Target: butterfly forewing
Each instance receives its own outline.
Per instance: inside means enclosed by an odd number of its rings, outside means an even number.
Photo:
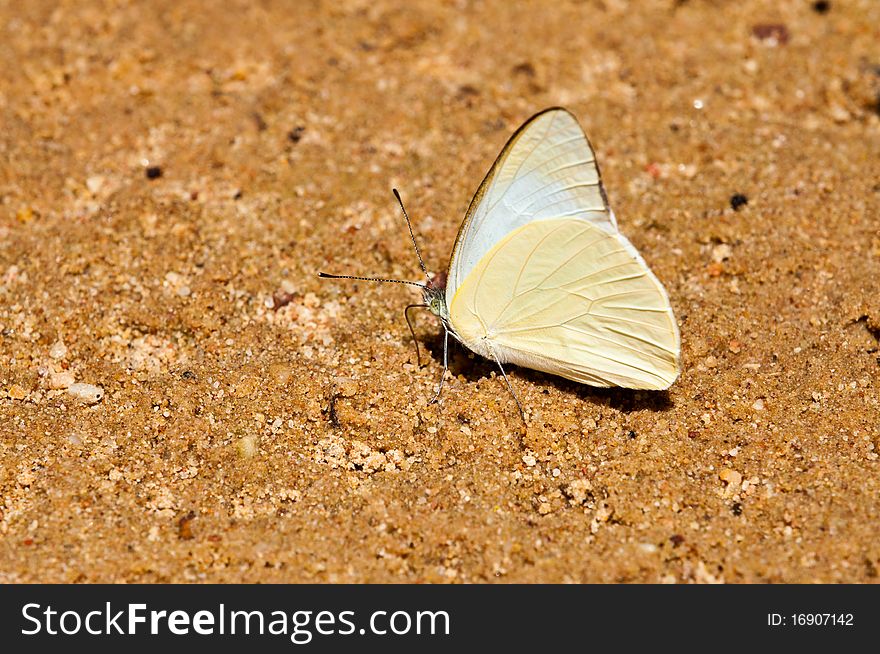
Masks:
[[[451,302],[458,285],[499,240],[514,230],[536,220],[563,217],[572,217],[588,221],[608,231],[616,231],[613,217],[607,207],[593,150],[575,118],[564,109],[554,108],[537,114],[520,128],[507,143],[472,201],[455,244],[448,271],[447,302]]]

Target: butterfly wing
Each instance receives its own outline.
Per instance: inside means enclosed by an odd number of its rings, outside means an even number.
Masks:
[[[610,233],[585,220],[558,218],[532,222],[511,232],[492,248],[463,281],[450,306],[450,321],[464,344],[485,357],[541,370],[593,386],[616,386],[654,390],[668,388],[678,376],[680,344],[677,325],[665,291],[643,261],[632,256],[632,247],[620,233]]]
[[[666,292],[632,244],[620,233],[606,199],[593,150],[575,118],[565,110],[556,108],[537,114],[512,136],[479,188],[459,232],[450,263],[446,293],[450,322],[458,337],[469,348],[486,357],[544,371],[595,386],[617,386],[646,389],[666,389],[673,383],[679,373],[680,335]]]
[[[493,246],[507,234],[533,221],[550,218],[571,217],[590,222],[611,233],[617,232],[615,220],[607,205],[592,147],[573,115],[561,108],[552,108],[533,116],[510,138],[474,196],[458,234],[451,258],[447,277],[446,298],[449,305],[455,292],[464,279]]]

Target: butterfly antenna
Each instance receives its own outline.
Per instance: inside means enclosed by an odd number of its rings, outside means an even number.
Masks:
[[[418,258],[420,266],[427,280],[430,282],[431,280],[421,255],[420,249],[415,238],[411,222],[405,208],[401,197],[397,189],[393,187],[392,191],[399,204],[406,221],[414,248]]]
[[[410,285],[425,289],[426,285],[421,283],[404,280],[400,280],[383,278],[366,277],[347,275],[340,275],[318,272],[318,276],[322,278],[335,279],[347,279],[365,281],[387,283],[394,283]]]

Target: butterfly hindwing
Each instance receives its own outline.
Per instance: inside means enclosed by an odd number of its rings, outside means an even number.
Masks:
[[[646,266],[632,256],[621,235],[610,234],[583,220],[551,219],[531,223],[509,234],[490,251],[461,285],[450,308],[451,319],[465,345],[485,356],[533,368],[592,385],[652,389],[666,388],[677,378],[679,343],[675,320],[663,287]]]

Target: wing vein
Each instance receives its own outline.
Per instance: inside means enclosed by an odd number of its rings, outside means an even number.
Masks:
[[[551,277],[558,272],[574,259],[582,254],[584,251],[605,239],[609,236],[603,233],[601,237],[585,245],[563,262],[557,266],[536,285],[529,289],[520,293],[515,292],[514,299],[526,293],[534,291],[538,289]]]
[[[522,264],[514,286],[514,296],[510,299],[511,302],[518,297],[517,289],[521,279],[526,269],[534,254],[543,243],[560,229],[566,226],[564,222],[560,224],[540,239],[531,249],[528,255]]]
[[[550,130],[549,128],[537,145],[521,163],[512,179],[518,182],[527,178],[539,169],[543,165],[548,161],[543,161],[520,175],[520,170],[531,157],[543,142]],[[580,135],[552,144],[550,148],[560,148],[573,142],[582,140],[586,142],[585,137]],[[569,153],[563,152],[554,157],[553,159],[559,158]],[[592,159],[583,161],[582,163],[591,163],[596,160],[594,156]],[[587,145],[587,151],[592,152]]]

